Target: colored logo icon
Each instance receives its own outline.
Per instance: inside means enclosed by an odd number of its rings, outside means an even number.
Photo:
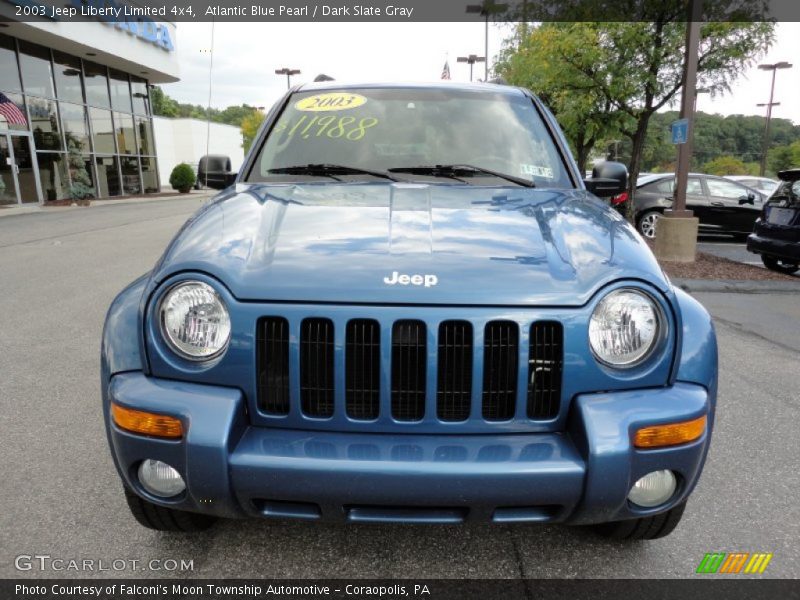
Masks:
[[[706,553],[695,573],[704,574],[759,574],[764,573],[773,556],[773,553],[748,553],[744,552],[732,553]]]

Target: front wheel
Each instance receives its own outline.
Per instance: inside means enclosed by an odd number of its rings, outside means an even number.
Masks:
[[[656,236],[656,229],[658,221],[661,217],[661,213],[656,210],[650,210],[643,213],[639,218],[637,222],[637,229],[642,236],[648,239],[654,239]]]
[[[652,516],[635,519],[605,523],[592,526],[595,532],[600,535],[611,539],[631,541],[638,540],[649,540],[661,538],[670,534],[676,527],[680,521],[686,506],[685,501],[666,512]]]
[[[160,531],[192,533],[206,530],[214,524],[216,518],[206,515],[177,510],[160,506],[143,499],[125,488],[125,497],[131,513],[138,523],[145,527]]]
[[[785,274],[791,275],[800,270],[800,264],[797,262],[787,261],[774,257],[762,254],[761,257],[763,263],[767,269]]]

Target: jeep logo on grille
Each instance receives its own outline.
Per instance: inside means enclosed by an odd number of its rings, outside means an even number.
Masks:
[[[438,282],[438,278],[436,275],[428,274],[414,274],[412,275],[404,274],[394,271],[390,277],[383,278],[383,282],[388,285],[394,285],[398,284],[403,285],[409,285],[429,287],[435,286]]]

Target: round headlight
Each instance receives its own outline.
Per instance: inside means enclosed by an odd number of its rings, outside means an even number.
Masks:
[[[593,352],[599,361],[610,366],[620,368],[632,367],[645,359],[657,343],[662,325],[661,312],[655,303],[647,294],[631,289],[620,289],[607,294],[597,305],[590,320],[589,329],[589,340]]]
[[[165,296],[161,302],[159,310],[162,335],[177,353],[191,360],[202,360],[209,359],[221,353],[226,347],[230,338],[231,326],[229,314],[223,300],[210,285],[197,281],[187,281],[174,286]]]

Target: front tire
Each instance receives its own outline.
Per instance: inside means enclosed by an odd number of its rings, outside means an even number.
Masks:
[[[657,210],[647,210],[637,219],[637,229],[641,235],[647,239],[654,239],[656,236],[656,229],[658,220],[662,217],[661,212]]]
[[[629,541],[658,539],[669,535],[676,527],[680,521],[687,503],[683,502],[666,512],[652,516],[635,519],[605,523],[593,526],[594,531],[603,537],[612,539]]]
[[[790,275],[800,270],[800,265],[796,262],[787,261],[770,256],[761,254],[761,258],[763,263],[767,269],[781,273]]]
[[[127,503],[131,513],[138,523],[145,527],[159,531],[193,533],[206,530],[214,524],[217,518],[206,515],[177,510],[160,506],[143,499],[126,488],[124,491]]]

